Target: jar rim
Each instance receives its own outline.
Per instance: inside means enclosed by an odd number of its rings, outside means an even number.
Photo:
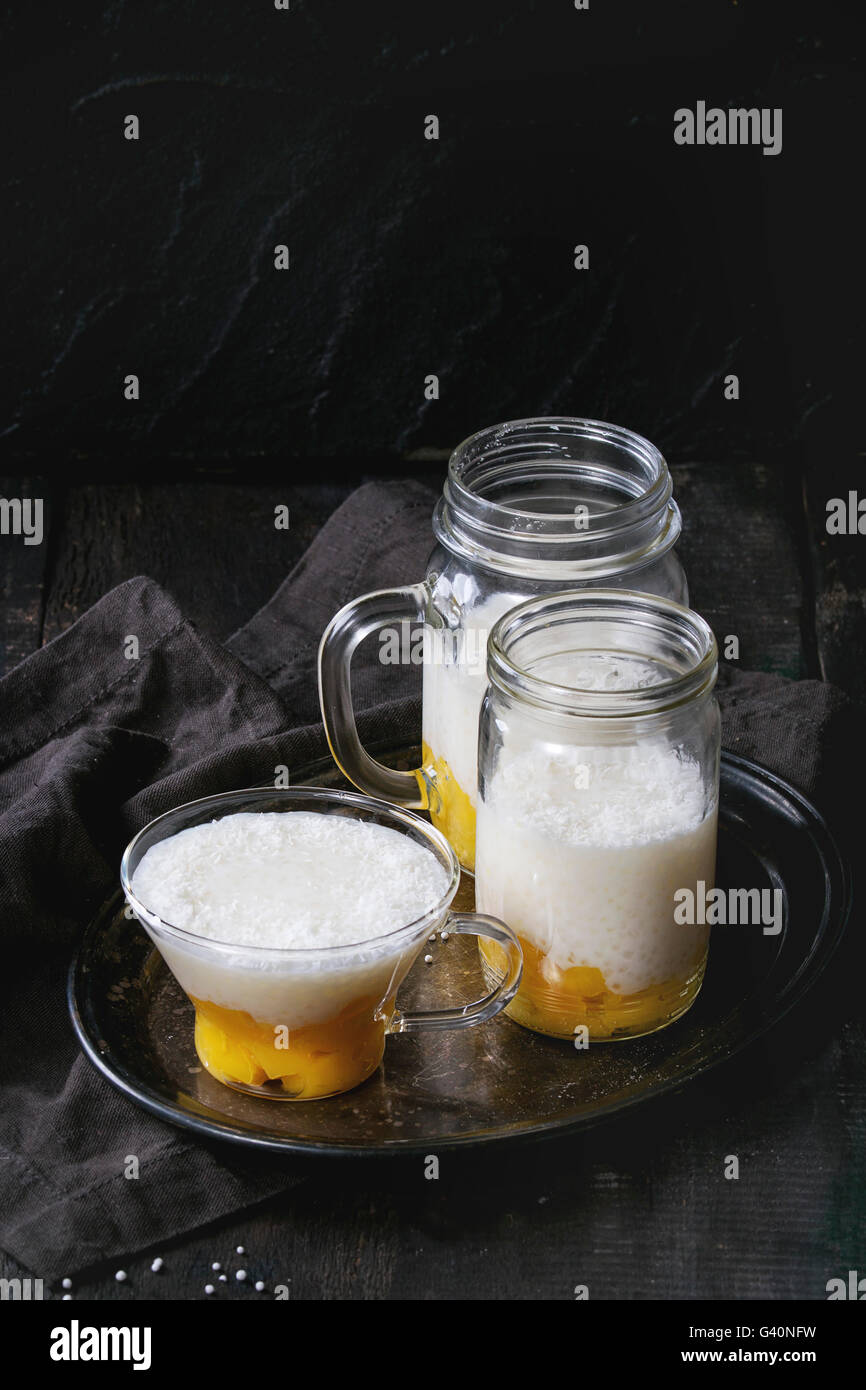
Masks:
[[[624,427],[582,417],[527,417],[487,427],[464,439],[452,453],[443,492],[434,514],[434,534],[446,548],[478,564],[520,575],[535,574],[547,578],[600,578],[643,566],[671,550],[680,534],[681,522],[664,456],[649,440]],[[571,487],[576,499],[588,489],[606,493],[607,504],[591,513],[588,505],[564,497],[563,492]],[[533,505],[532,491],[547,482],[559,489],[552,500],[563,504],[542,510]]]
[[[626,589],[594,589],[582,591],[562,591],[526,601],[508,610],[491,629],[488,642],[487,669],[490,682],[508,694],[549,710],[584,717],[631,718],[667,712],[711,693],[718,675],[718,650],[714,634],[706,620],[690,608],[666,598]],[[612,690],[589,689],[552,682],[537,675],[514,658],[513,647],[535,631],[592,620],[652,629],[678,641],[689,659],[686,668],[653,685]]]

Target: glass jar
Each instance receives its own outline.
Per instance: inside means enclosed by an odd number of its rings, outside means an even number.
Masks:
[[[422,583],[366,595],[343,607],[326,629],[319,652],[319,693],[325,728],[335,760],[352,783],[368,793],[414,809],[428,809],[434,824],[447,836],[465,869],[474,870],[477,778],[478,715],[486,686],[487,633],[505,612],[528,598],[561,590],[600,586],[637,589],[688,603],[685,575],[673,549],[682,527],[665,458],[649,441],[621,427],[591,420],[558,417],[521,420],[490,427],[464,441],[452,454],[443,493],[432,518],[436,543]],[[371,632],[400,624],[424,624],[424,642],[397,644],[409,659],[423,662],[422,766],[413,772],[397,772],[374,761],[359,743],[351,702],[350,666],[353,649]]]
[[[480,722],[476,876],[477,907],[508,922],[522,943],[524,979],[507,1012],[519,1023],[543,1034],[586,1041],[640,1036],[666,1026],[689,1008],[702,986],[710,934],[697,900],[713,888],[716,852],[721,722],[714,694],[718,652],[711,629],[695,612],[668,600],[625,590],[557,594],[524,603],[507,614],[491,632],[488,653],[489,683]],[[504,961],[493,942],[479,945],[488,983],[502,978]]]

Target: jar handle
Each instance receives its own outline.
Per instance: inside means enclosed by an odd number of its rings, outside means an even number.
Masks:
[[[365,793],[410,809],[426,809],[429,803],[428,788],[429,774],[420,768],[408,772],[391,769],[371,757],[360,743],[351,696],[351,660],[356,647],[370,633],[387,625],[403,621],[425,622],[430,591],[424,582],[411,586],[371,592],[347,604],[332,618],[321,639],[318,656],[319,699],[327,740],[336,763],[348,779]]]

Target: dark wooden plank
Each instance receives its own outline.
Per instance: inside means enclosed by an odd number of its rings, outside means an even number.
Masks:
[[[854,492],[857,500],[866,499],[866,462],[863,455],[853,456],[849,454],[830,458],[820,463],[813,459],[806,468],[805,497],[810,530],[815,626],[821,676],[861,701],[866,700],[866,536],[856,529],[860,516],[850,516],[848,530],[839,535],[828,532],[828,503],[835,499],[843,501],[850,515],[849,493]],[[866,517],[864,513],[863,526],[866,534]]]
[[[24,535],[0,534],[0,677],[38,648],[41,642],[45,582],[51,550],[51,529],[54,510],[52,504],[55,488],[44,479],[37,477],[0,477],[0,498],[7,500],[41,499],[43,535],[40,544],[25,544]]]
[[[146,574],[169,590],[189,617],[215,638],[225,639],[265,603],[302,555],[328,516],[352,490],[350,484],[285,486],[275,483],[189,482],[74,485],[69,491],[66,515],[46,603],[45,640],[63,631],[110,588],[136,575]],[[289,530],[276,530],[274,508],[280,504],[290,507]]]
[[[728,634],[739,637],[739,666],[801,678],[809,673],[801,626],[808,616],[798,533],[803,521],[797,513],[789,476],[781,466],[735,460],[723,464],[695,463],[672,465],[676,496],[683,515],[683,532],[678,549],[689,580],[691,605],[709,621],[721,645]]]
[[[272,481],[246,483],[237,481],[79,485],[72,486],[46,607],[45,638],[61,632],[110,587],[138,573],[148,574],[171,591],[191,617],[215,636],[224,638],[265,602],[302,554],[322,524],[351,490],[350,482],[284,487]],[[692,604],[708,618],[720,638],[733,633],[740,639],[740,664],[794,676],[808,673],[800,631],[805,601],[795,528],[783,474],[769,466],[735,462],[726,465],[682,464],[673,467],[676,492],[685,519],[679,550],[690,581]],[[291,507],[289,532],[274,529],[274,507],[281,502]],[[424,480],[435,483],[445,470],[427,464]]]

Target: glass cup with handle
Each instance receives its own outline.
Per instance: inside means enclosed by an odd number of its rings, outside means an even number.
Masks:
[[[240,790],[199,799],[158,816],[132,839],[123,856],[120,881],[128,903],[196,1010],[195,1043],[200,1061],[215,1078],[237,1090],[270,1099],[305,1100],[337,1095],[362,1083],[379,1067],[389,1034],[464,1028],[487,1022],[506,1006],[519,985],[523,959],[515,936],[505,924],[478,914],[452,913],[450,907],[459,884],[460,868],[454,851],[438,830],[413,813],[356,793],[323,788],[299,787]],[[231,911],[226,912],[225,939],[213,940],[173,924],[140,897],[135,888],[135,873],[149,849],[183,832],[234,815],[297,813],[347,817],[399,832],[435,857],[445,886],[435,902],[419,902],[417,914],[396,929],[349,945],[297,949],[232,943]],[[500,946],[507,964],[503,976],[485,997],[472,1003],[428,1012],[403,1012],[395,1002],[398,989],[431,934],[445,930],[451,935],[485,935]],[[292,906],[287,900],[286,919],[290,925]]]

